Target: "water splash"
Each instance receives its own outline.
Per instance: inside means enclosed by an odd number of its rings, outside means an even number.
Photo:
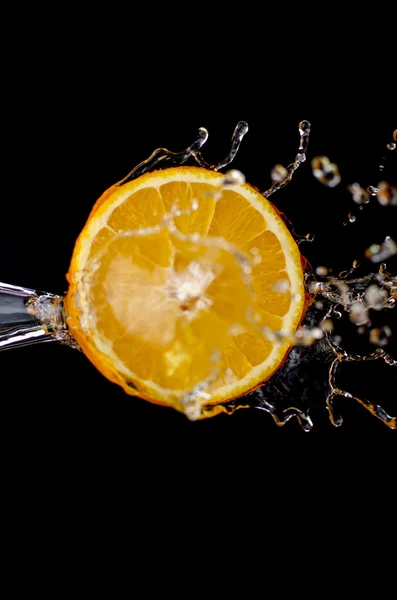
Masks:
[[[122,180],[117,184],[120,186],[146,173],[151,172],[157,169],[162,169],[185,164],[191,157],[200,166],[207,169],[218,171],[229,165],[235,157],[240,147],[242,141],[245,135],[248,131],[248,124],[244,121],[240,121],[235,128],[232,137],[230,150],[226,157],[218,163],[212,164],[206,162],[202,156],[200,150],[208,138],[208,132],[206,128],[200,127],[198,131],[198,136],[194,142],[184,150],[178,153],[175,153],[165,148],[156,149],[149,158],[140,163]]]
[[[68,345],[74,348],[79,348],[68,331],[64,315],[63,300],[61,296],[39,291],[24,287],[1,283],[0,288],[0,350],[2,350],[44,342],[57,341]]]
[[[313,425],[311,414],[313,407],[324,401],[331,423],[335,426],[341,426],[344,420],[335,410],[334,401],[338,396],[357,402],[391,429],[397,429],[397,419],[389,414],[381,405],[343,389],[338,383],[339,367],[345,363],[360,363],[379,360],[391,367],[397,367],[397,360],[380,347],[366,354],[358,354],[349,352],[340,345],[342,341],[340,337],[334,335],[334,320],[343,317],[339,309],[354,313],[354,307],[364,306],[366,313],[370,301],[372,310],[382,310],[393,307],[397,296],[397,278],[384,273],[379,275],[373,274],[346,282],[346,279],[328,278],[321,283],[311,274],[307,281],[310,291],[315,285],[317,290],[316,300],[308,310],[302,324],[310,332],[316,332],[320,327],[322,332],[320,336],[316,335],[308,344],[295,345],[291,350],[284,364],[267,383],[244,398],[233,400],[226,404],[206,409],[206,417],[221,413],[232,414],[240,408],[258,409],[269,413],[278,426],[282,426],[289,422],[292,418],[296,418],[305,431],[310,431]],[[391,334],[390,328],[386,327],[370,329],[370,341],[378,346],[386,346]],[[375,300],[365,294],[376,280],[378,289],[386,292]],[[354,322],[357,327],[363,323],[356,317]]]
[[[306,432],[314,426],[311,415],[314,406],[323,402],[333,426],[341,426],[342,418],[336,413],[334,402],[337,396],[356,401],[391,429],[397,429],[396,417],[391,416],[381,405],[351,393],[337,383],[341,364],[380,361],[395,369],[397,362],[385,349],[393,332],[389,326],[372,327],[371,312],[394,308],[397,300],[397,278],[386,271],[386,265],[380,264],[379,272],[360,277],[354,277],[359,261],[354,261],[353,266],[334,277],[328,267],[318,266],[314,273],[307,269],[305,285],[312,302],[293,340],[293,345],[285,362],[266,384],[245,396],[216,406],[197,404],[197,398],[205,399],[213,375],[185,394],[182,400],[185,414],[192,420],[222,413],[231,414],[242,407],[268,412],[279,427],[295,418]],[[6,348],[42,340],[58,340],[73,347],[77,347],[67,330],[61,297],[3,284],[0,293],[4,298],[13,296],[14,308],[18,305],[23,316],[22,328],[6,325],[0,332],[0,347]],[[208,164],[202,156],[201,149],[208,138],[208,130],[200,128],[196,140],[185,150],[176,154],[164,148],[156,149],[149,158],[138,165],[117,185],[122,185],[152,170],[184,165],[189,159],[202,167],[218,171],[228,166],[235,157],[249,127],[243,120],[234,129],[229,154],[220,163]],[[305,162],[311,126],[307,120],[299,124],[300,138],[298,152],[293,162],[287,166],[276,165],[271,172],[272,186],[262,194],[266,199],[289,183],[297,169]],[[365,189],[357,182],[347,186],[355,203],[361,208],[375,198],[384,206],[397,206],[397,189],[383,179],[376,186],[370,185]],[[368,333],[369,342],[378,348],[365,353],[348,352],[343,346],[344,341],[335,331],[334,322],[342,318],[344,312],[360,334]],[[338,167],[326,157],[315,157],[312,162],[313,174],[325,187],[336,187],[341,181]],[[378,263],[396,254],[397,244],[387,235],[383,243],[369,245],[365,254],[373,263]],[[174,220],[184,212],[176,203],[158,227],[166,227],[177,236]],[[225,173],[219,193],[229,186],[243,183],[245,175],[233,169]],[[304,241],[313,241],[313,233],[302,236],[296,234],[291,224],[287,222],[298,244]],[[282,332],[268,331],[269,337],[275,341],[282,336]],[[188,212],[196,210],[199,199],[193,199],[191,206],[183,209]],[[140,236],[153,234],[153,227],[135,233]],[[348,221],[355,222],[355,214],[350,212]],[[249,267],[241,257],[242,271]],[[390,153],[396,148],[391,142],[387,147]],[[261,257],[253,253],[252,264]],[[392,136],[396,141],[397,129]],[[284,292],[280,283],[279,293]]]
[[[306,160],[306,153],[308,148],[309,138],[311,130],[311,125],[308,120],[304,120],[299,123],[299,129],[300,139],[298,151],[294,161],[285,168],[281,165],[276,165],[272,171],[272,176],[273,182],[271,187],[262,193],[265,198],[269,198],[274,193],[287,185],[292,179],[295,172]]]

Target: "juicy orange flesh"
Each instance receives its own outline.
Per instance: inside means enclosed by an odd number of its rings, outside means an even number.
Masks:
[[[105,363],[104,374],[121,384],[129,392],[151,399],[147,391],[140,393],[140,383],[152,383],[165,390],[189,390],[199,383],[212,378],[214,388],[242,379],[269,357],[275,345],[261,331],[261,326],[278,332],[291,306],[290,278],[286,268],[285,252],[277,236],[269,229],[265,217],[242,195],[229,189],[223,190],[219,200],[219,186],[204,182],[171,181],[157,187],[148,187],[134,192],[116,207],[92,240],[85,269],[89,273],[88,300],[90,307],[90,326],[109,346],[124,369],[133,374],[134,390],[126,388],[123,382],[126,378],[107,356],[101,359],[99,355],[107,350],[94,348],[89,332],[78,333],[79,319],[78,286],[72,264],[69,276],[71,284],[66,301],[66,309],[75,328],[76,338],[98,367]],[[174,234],[164,225],[164,218],[176,209],[180,212],[172,219],[181,236]],[[240,258],[244,255],[249,258],[250,274],[246,276]],[[278,364],[270,364],[262,373],[264,380],[273,373]],[[217,242],[222,238],[239,250],[234,252]],[[99,199],[89,218],[94,219],[103,204]],[[277,360],[280,364],[288,348],[288,344]],[[297,327],[301,316],[300,312],[294,320]],[[185,236],[198,233],[194,241]],[[103,200],[104,205],[112,198],[111,194]],[[291,248],[295,244],[287,231]],[[81,245],[85,243],[83,230],[80,241]],[[146,230],[143,235],[136,234],[142,228]],[[156,394],[155,401],[161,400],[161,394]],[[303,283],[300,290],[304,304]]]
[[[90,278],[90,303],[95,307],[94,322],[103,339],[113,340],[112,348],[124,365],[140,379],[155,381],[157,385],[172,390],[188,390],[215,374],[217,379],[226,377],[223,372],[228,367],[238,379],[251,370],[253,363],[262,362],[271,349],[271,345],[258,335],[256,341],[249,309],[256,306],[255,297],[244,280],[244,272],[236,257],[216,243],[210,244],[180,240],[165,229],[143,236],[130,235],[116,237],[109,245]],[[219,353],[225,354],[219,374]],[[235,336],[231,336],[230,329],[239,326]]]

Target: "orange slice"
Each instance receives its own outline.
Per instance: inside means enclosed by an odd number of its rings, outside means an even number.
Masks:
[[[197,167],[176,167],[146,174],[133,181],[108,189],[97,202],[76,243],[68,275],[69,289],[65,299],[65,309],[71,333],[87,356],[108,379],[122,386],[127,393],[183,411],[191,418],[200,418],[203,407],[218,404],[247,393],[268,379],[282,363],[291,345],[305,308],[305,296],[301,255],[294,240],[276,209],[254,188],[248,184],[224,185],[224,175]]]

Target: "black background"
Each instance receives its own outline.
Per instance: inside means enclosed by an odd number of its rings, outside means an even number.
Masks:
[[[75,240],[98,196],[159,146],[178,152],[194,141],[199,126],[207,127],[210,136],[202,151],[207,161],[219,161],[228,151],[230,138],[237,121],[246,120],[250,126],[234,165],[244,172],[248,181],[261,189],[269,188],[272,165],[292,162],[298,148],[298,121],[308,119],[312,125],[307,162],[299,169],[290,185],[274,197],[275,204],[289,217],[298,233],[315,232],[316,242],[301,247],[314,266],[327,265],[337,271],[349,267],[354,258],[371,268],[362,253],[372,243],[382,241],[387,234],[397,240],[397,207],[380,207],[375,201],[359,213],[345,186],[356,180],[365,187],[382,179],[378,170],[397,124],[397,116],[390,88],[393,76],[382,64],[350,54],[347,62],[325,53],[319,40],[317,47],[296,45],[286,48],[289,58],[282,59],[264,40],[264,48],[227,53],[240,42],[231,35],[223,55],[203,42],[207,54],[198,53],[192,32],[186,40],[150,42],[151,56],[142,48],[107,39],[106,29],[96,34],[93,42],[85,46],[86,25],[74,26],[60,39],[57,31],[34,36],[17,64],[4,60],[2,192],[1,279],[6,282],[61,294],[66,291],[66,274]],[[294,421],[279,429],[265,412],[247,411],[194,423],[176,412],[128,396],[102,376],[82,354],[57,344],[45,344],[1,353],[3,454],[4,480],[9,506],[14,506],[27,531],[37,517],[45,529],[55,526],[54,547],[70,526],[79,541],[82,530],[75,523],[90,522],[96,537],[101,529],[99,513],[117,520],[118,506],[130,507],[131,513],[123,512],[122,523],[138,527],[143,506],[149,507],[150,521],[160,514],[165,500],[172,500],[174,526],[192,525],[200,514],[213,522],[243,510],[252,509],[259,522],[270,515],[279,495],[287,494],[292,512],[298,496],[308,497],[320,480],[337,504],[343,491],[342,475],[354,483],[364,480],[373,488],[389,480],[395,460],[395,434],[353,401],[342,400],[338,405],[346,423],[339,429],[332,427],[320,402],[313,431],[305,434]],[[323,154],[339,165],[343,182],[334,190],[324,188],[311,175],[310,159]],[[385,394],[396,403],[396,392],[370,376],[367,389],[381,400]],[[236,488],[220,506],[214,496],[216,488]],[[390,160],[384,178],[397,184],[396,163]],[[235,499],[253,485],[261,489],[256,498]],[[342,225],[351,209],[358,215],[356,224]],[[396,259],[387,263],[397,273]]]

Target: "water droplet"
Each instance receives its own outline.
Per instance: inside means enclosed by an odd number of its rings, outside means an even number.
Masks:
[[[385,166],[382,164],[379,165],[379,170],[382,171],[384,170]]]
[[[305,236],[305,240],[309,242],[313,242],[315,238],[314,233],[309,233]]]
[[[388,297],[388,294],[386,290],[378,287],[376,284],[371,284],[365,292],[365,299],[367,306],[375,310],[382,310]]]
[[[360,263],[359,261],[355,259],[354,261],[353,259],[352,267],[355,269],[359,267],[360,267]]]
[[[349,294],[349,288],[348,284],[343,281],[336,281],[335,284],[340,294],[340,303],[344,305],[349,305],[350,301]],[[345,278],[351,274],[352,270],[353,269],[350,269],[346,271],[342,271],[339,275],[341,278]]]
[[[362,188],[359,183],[355,182],[347,186],[348,189],[352,195],[352,198],[354,202],[360,205],[364,204],[369,202],[369,195],[368,191]]]
[[[309,291],[314,294],[315,294],[321,291],[322,289],[322,287],[320,283],[318,282],[311,282],[309,285]]]
[[[323,332],[321,328],[320,327],[316,327],[311,330],[311,332],[312,334],[315,339],[321,339],[323,336]]]
[[[324,156],[318,156],[313,158],[311,163],[312,167],[313,174],[322,184],[332,188],[336,186],[340,183],[341,179],[338,166],[334,163],[331,163],[328,157]]]
[[[201,415],[201,406],[199,402],[190,402],[184,406],[184,412],[187,418],[192,421],[195,421],[199,419]]]
[[[379,328],[375,328],[370,331],[369,341],[373,344],[382,347],[386,346],[392,334],[391,330],[388,326],[384,326]]]
[[[301,135],[307,135],[309,134],[311,130],[311,126],[310,122],[306,120],[302,120],[299,124],[299,131]]]
[[[370,194],[374,196],[378,195],[379,191],[380,190],[376,187],[372,186],[368,186],[367,190]]]
[[[244,183],[245,181],[245,177],[243,173],[236,169],[231,169],[225,173],[224,178],[222,184],[223,186],[240,185]]]
[[[354,323],[359,326],[364,325],[369,322],[369,313],[368,308],[363,305],[362,302],[357,301],[352,304],[349,311],[349,315],[350,321]]]
[[[290,287],[289,281],[285,280],[280,280],[276,282],[275,283],[271,289],[279,293],[286,293],[289,291]]]
[[[324,320],[322,324],[322,327],[325,332],[332,332],[334,329],[334,325],[332,319],[327,318],[327,319]]]
[[[397,128],[395,131],[394,129],[393,135],[393,139],[397,141]]]
[[[311,125],[308,121],[304,120],[299,123],[300,142],[299,149],[295,161],[298,165],[306,160],[306,154],[308,147],[309,137],[311,129]]]
[[[232,324],[234,325],[230,326],[228,333],[232,336],[237,336],[240,334],[245,332],[245,328],[242,325],[238,324]]]
[[[390,205],[397,206],[397,187],[391,185],[385,181],[381,181],[378,185],[379,192],[377,197],[378,201],[381,205],[386,206]]]
[[[387,148],[390,150],[395,150],[397,146],[396,143],[389,143],[388,145],[387,143]]]
[[[295,334],[295,341],[297,345],[301,345],[308,346],[312,344],[317,340],[320,339],[324,336],[324,331],[319,327],[310,328],[306,326],[303,326],[298,329]]]
[[[352,223],[356,221],[356,216],[354,214],[350,213],[348,215],[349,222],[353,222]]]
[[[327,267],[323,266],[318,266],[315,271],[317,275],[324,276],[326,276],[328,274],[328,270]]]
[[[279,183],[283,181],[287,177],[288,173],[287,169],[282,165],[280,164],[276,164],[271,171],[271,177],[272,181]]]
[[[392,256],[397,255],[397,245],[391,237],[387,236],[382,244],[372,244],[365,252],[365,256],[375,263],[383,261]]]

